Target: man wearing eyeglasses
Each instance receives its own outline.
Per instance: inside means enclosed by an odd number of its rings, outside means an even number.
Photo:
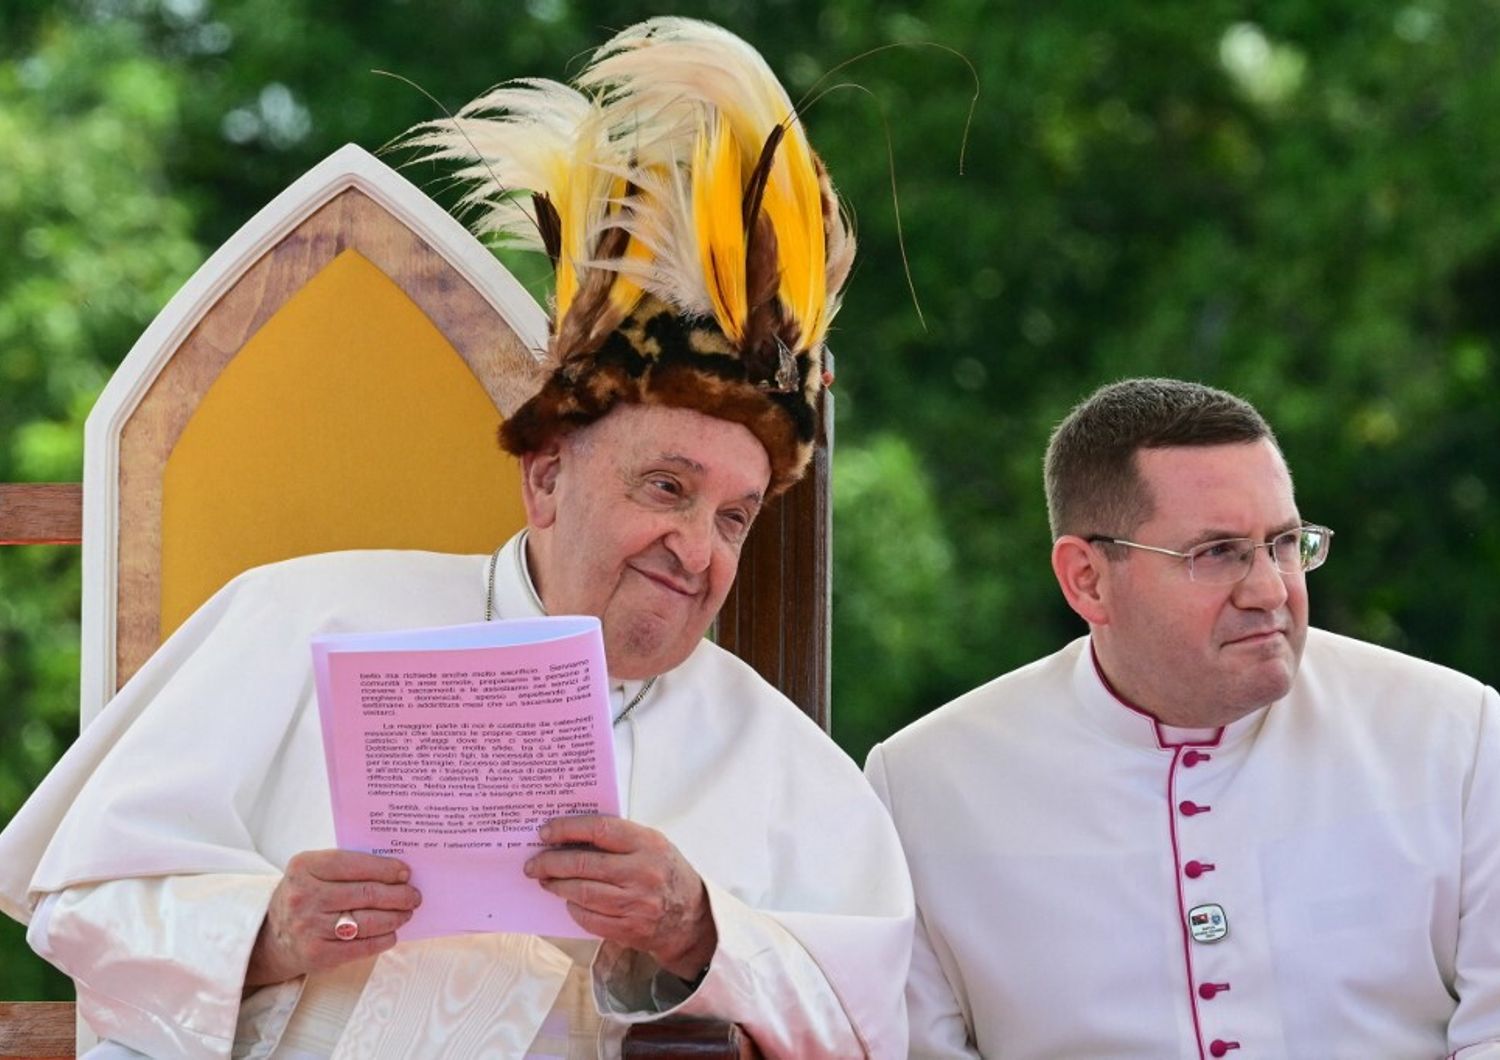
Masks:
[[[1079,405],[1054,432],[1045,461],[1054,571],[1068,605],[1088,623],[1089,635],[946,706],[873,749],[866,770],[901,831],[917,894],[917,939],[908,991],[913,1057],[1168,1057],[1500,1058],[1500,696],[1453,671],[1308,626],[1307,573],[1325,562],[1333,531],[1303,521],[1273,431],[1250,405],[1222,391],[1174,380],[1138,379],[1106,386]]]

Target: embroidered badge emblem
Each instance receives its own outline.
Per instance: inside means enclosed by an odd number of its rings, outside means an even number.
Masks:
[[[1188,924],[1193,941],[1203,943],[1218,942],[1228,934],[1227,917],[1221,905],[1215,904],[1203,904],[1188,910]]]

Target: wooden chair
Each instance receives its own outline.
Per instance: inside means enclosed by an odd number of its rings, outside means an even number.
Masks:
[[[478,242],[409,182],[352,144],[334,153],[262,210],[200,269],[153,322],[114,375],[86,422],[84,484],[0,485],[0,544],[81,542],[83,550],[81,717],[85,726],[175,627],[221,585],[245,568],[298,555],[344,548],[392,547],[483,553],[522,525],[518,465],[495,445],[495,427],[542,382],[530,351],[546,341],[546,319],[537,304]],[[824,435],[807,479],[764,513],[745,548],[736,585],[716,624],[718,642],[747,660],[827,729],[828,725],[830,533],[828,438]],[[755,1055],[753,1041],[731,1024],[686,1022],[633,1029],[625,1047],[627,1057],[735,1057]],[[0,1057],[71,1055],[72,1005],[0,1004]]]

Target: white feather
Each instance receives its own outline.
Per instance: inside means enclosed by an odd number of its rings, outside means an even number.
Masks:
[[[650,293],[691,316],[711,316],[712,308],[694,233],[692,196],[685,169],[672,160],[647,168],[636,167],[623,172],[637,187],[629,208],[616,222],[651,253],[648,261],[623,259],[613,266]]]
[[[541,79],[523,79],[500,85],[465,105],[454,118],[429,122],[414,128],[402,143],[418,149],[417,161],[456,161],[461,163],[454,176],[471,187],[460,201],[461,208],[478,211],[472,225],[479,234],[498,234],[507,242],[537,250],[543,249],[528,193],[543,193],[558,204],[566,193],[568,174],[578,155],[579,136],[596,108],[586,96],[565,84]]]
[[[729,117],[735,136],[754,157],[774,126],[795,118],[791,101],[760,54],[743,40],[713,24],[685,18],[663,17],[629,27],[600,48],[576,82],[582,88],[599,92],[602,104],[611,111],[611,126],[628,131],[640,149],[648,153],[655,143],[689,141],[713,110]]]

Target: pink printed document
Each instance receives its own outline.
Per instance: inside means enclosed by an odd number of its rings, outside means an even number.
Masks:
[[[398,934],[405,940],[469,932],[501,931],[590,938],[566,913],[565,903],[522,874],[522,864],[541,847],[536,830],[546,820],[560,815],[620,813],[602,636],[596,617],[549,617],[371,634],[331,634],[312,638],[312,652],[338,847],[397,857],[408,864],[424,902]]]

